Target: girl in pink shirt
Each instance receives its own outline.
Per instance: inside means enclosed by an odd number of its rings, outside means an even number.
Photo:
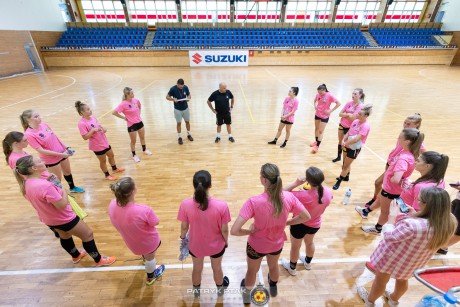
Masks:
[[[112,113],[113,115],[126,121],[127,123],[129,136],[131,141],[130,145],[133,157],[133,159],[136,163],[140,162],[140,158],[136,155],[135,148],[137,136],[138,134],[139,136],[142,147],[143,153],[146,155],[152,155],[152,152],[146,148],[145,136],[145,132],[144,125],[140,116],[141,110],[141,104],[139,100],[134,98],[134,93],[131,87],[125,87],[123,91],[123,101],[116,107]],[[120,115],[121,112],[124,115]]]
[[[15,176],[19,184],[22,194],[31,204],[36,211],[40,221],[59,234],[61,246],[71,255],[74,263],[78,263],[85,255],[89,254],[94,260],[97,266],[106,266],[110,265],[116,261],[116,257],[111,257],[103,256],[98,252],[91,228],[78,217],[72,210],[68,200],[67,192],[49,181],[42,178],[42,173],[46,170],[46,166],[39,158],[35,158],[31,156],[26,156],[19,159],[16,164],[15,171]],[[75,245],[72,236],[79,237],[82,241],[84,250],[78,250]]]
[[[359,88],[355,88],[352,94],[352,101],[348,102],[344,107],[339,114],[341,118],[338,129],[338,148],[337,157],[331,161],[333,162],[337,162],[341,160],[342,150],[342,143],[344,136],[348,131],[352,123],[359,116],[357,116],[362,107],[365,96],[363,89]]]
[[[323,134],[326,126],[329,120],[330,114],[338,108],[339,108],[341,104],[328,90],[325,84],[323,84],[317,87],[318,94],[315,97],[314,101],[315,113],[315,142],[309,145],[312,149],[312,153],[317,153],[320,145],[323,138]],[[331,103],[335,103],[334,108],[330,109]]]
[[[41,159],[43,160],[49,172],[54,174],[58,177],[59,181],[64,177],[70,188],[70,193],[81,193],[85,191],[83,188],[77,187],[74,183],[70,165],[69,157],[73,155],[73,151],[62,143],[47,124],[43,123],[38,112],[31,110],[26,110],[21,114],[20,119],[29,143],[39,154]]]
[[[454,217],[450,212],[450,196],[445,190],[435,187],[429,187],[422,190],[419,197],[421,211],[412,216],[396,221],[396,217],[399,211],[397,204],[392,205],[390,217],[383,229],[383,237],[379,244],[370,257],[370,261],[375,270],[375,279],[369,294],[364,287],[358,288],[358,293],[367,306],[374,306],[375,301],[383,295],[388,299],[389,306],[398,306],[400,299],[408,289],[408,280],[413,274],[416,269],[423,268],[439,248],[447,244],[455,230],[457,224]],[[391,278],[396,279],[394,292],[386,291],[386,285]]]
[[[285,187],[284,190],[291,191],[298,186],[306,182],[312,187],[308,190],[294,191],[291,193],[300,201],[311,216],[311,219],[301,224],[293,225],[290,226],[290,235],[291,243],[290,260],[282,259],[282,265],[291,275],[295,276],[297,272],[296,269],[297,259],[299,259],[299,252],[303,241],[305,242],[306,254],[300,254],[300,261],[303,263],[306,270],[311,270],[311,263],[315,250],[314,237],[321,227],[322,220],[321,216],[332,201],[333,197],[331,189],[322,185],[324,181],[324,175],[322,171],[315,167],[309,167],[306,171],[306,177],[302,178],[297,178],[295,182]]]
[[[134,180],[130,177],[123,177],[115,183],[111,184],[111,188],[116,198],[111,201],[108,210],[109,217],[113,225],[121,235],[125,243],[132,252],[137,255],[142,255],[145,259],[145,269],[147,274],[146,285],[153,285],[158,278],[164,273],[165,265],[160,265],[157,269],[155,255],[157,250],[161,243],[160,237],[156,227],[159,223],[159,220],[152,208],[143,204],[136,203],[135,198],[137,191]]]
[[[332,187],[336,191],[340,186],[342,181],[349,181],[349,177],[352,163],[356,159],[360,152],[363,145],[365,144],[370,131],[370,125],[367,120],[372,111],[372,104],[365,104],[358,113],[357,119],[353,121],[348,131],[345,135],[342,141],[342,148],[346,155],[343,162],[341,174],[336,178],[337,180],[336,184]]]
[[[378,234],[381,232],[383,225],[387,222],[388,218],[390,204],[392,200],[398,198],[401,194],[406,183],[415,168],[415,157],[419,156],[421,145],[424,139],[424,134],[414,128],[407,128],[402,130],[398,139],[398,141],[404,150],[391,162],[389,167],[385,173],[384,178],[382,192],[377,198],[376,202],[366,209],[359,206],[355,207],[355,209],[363,218],[367,218],[368,214],[379,207],[381,208],[379,219],[375,226],[362,226],[361,229],[367,233]]]
[[[398,140],[396,146],[391,152],[388,157],[386,166],[385,167],[385,171],[375,180],[374,185],[374,194],[372,199],[365,204],[365,207],[368,207],[372,205],[381,191],[385,172],[388,169],[390,161],[392,161],[395,156],[400,153],[402,149],[400,145]],[[422,120],[420,113],[414,113],[406,118],[403,124],[403,128],[413,128],[420,129],[421,124]],[[422,143],[420,151],[423,152],[426,150]]]
[[[286,135],[285,140],[280,147],[282,148],[286,147],[288,141],[290,136],[290,131],[292,127],[294,120],[294,115],[298,108],[299,103],[296,97],[297,97],[299,91],[299,87],[291,87],[288,94],[283,103],[283,109],[278,129],[276,136],[273,141],[267,143],[275,145],[278,139],[281,135],[283,129],[286,127]]]
[[[432,151],[428,151],[421,154],[415,161],[415,170],[421,174],[421,177],[413,182],[401,192],[401,197],[408,206],[414,212],[420,211],[420,207],[418,201],[418,197],[422,189],[427,187],[434,186],[444,189],[445,187],[444,178],[447,168],[449,160],[449,156]]]
[[[112,169],[113,173],[123,172],[125,168],[117,168],[113,151],[107,140],[106,133],[107,129],[101,126],[92,114],[92,110],[85,104],[80,101],[76,101],[75,106],[78,113],[82,117],[78,123],[78,127],[81,135],[84,140],[89,140],[89,149],[94,152],[99,161],[101,170],[102,170],[107,180],[116,180],[117,176],[109,174],[106,162],[106,159],[108,159]]]
[[[260,177],[260,181],[264,188],[264,193],[249,198],[245,203],[241,209],[239,215],[231,229],[231,234],[237,236],[242,236],[249,235],[246,249],[248,269],[245,278],[241,283],[241,287],[244,303],[247,303],[250,298],[250,292],[255,283],[257,273],[260,267],[263,257],[267,255],[267,261],[269,268],[268,280],[270,287],[270,295],[274,297],[277,295],[277,284],[279,277],[279,269],[278,262],[286,237],[284,230],[287,225],[293,225],[302,223],[310,219],[309,213],[300,202],[292,193],[282,190],[282,183],[278,166],[268,163],[261,166]],[[254,223],[247,229],[241,229],[250,218],[254,218]],[[293,213],[296,216],[288,220],[289,213]]]
[[[218,290],[218,294],[222,295],[224,291],[229,285],[229,281],[228,277],[223,275],[222,266],[222,262],[223,256],[228,245],[228,224],[231,220],[229,209],[227,204],[223,201],[213,198],[209,196],[209,190],[212,186],[210,172],[203,170],[194,173],[193,184],[195,190],[193,198],[185,199],[180,206],[177,219],[181,222],[181,232],[180,237],[182,241],[186,240],[186,235],[189,231],[189,251],[192,257],[193,265],[192,280],[195,296],[199,296],[200,287],[204,261],[204,257],[210,256],[214,280]]]

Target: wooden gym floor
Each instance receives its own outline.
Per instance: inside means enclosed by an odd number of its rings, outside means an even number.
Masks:
[[[362,224],[375,224],[377,213],[365,222],[356,213],[353,206],[364,204],[372,195],[374,179],[383,171],[388,153],[394,147],[405,116],[417,111],[423,115],[422,131],[426,134],[425,145],[429,148],[451,156],[446,182],[460,179],[460,147],[458,133],[460,68],[439,66],[361,66],[310,67],[269,67],[193,69],[187,68],[115,68],[54,70],[0,81],[0,127],[4,135],[11,130],[21,131],[18,115],[25,109],[36,109],[65,144],[77,150],[71,161],[75,183],[87,190],[76,198],[89,214],[86,221],[94,231],[99,250],[104,254],[118,256],[118,261],[109,268],[94,268],[94,263],[88,256],[75,266],[46,226],[39,222],[32,208],[21,195],[9,167],[1,165],[2,197],[0,228],[0,305],[60,305],[71,306],[94,305],[131,305],[192,306],[194,296],[186,291],[191,287],[191,258],[183,264],[177,261],[180,223],[175,219],[181,200],[192,195],[192,176],[196,170],[208,169],[213,177],[212,196],[228,201],[233,221],[247,197],[263,192],[259,177],[260,166],[268,161],[280,166],[284,183],[289,183],[314,164],[325,172],[327,185],[332,186],[342,164],[330,162],[336,156],[338,111],[333,114],[318,155],[311,154],[308,146],[314,139],[313,100],[318,84],[326,83],[330,91],[343,103],[350,101],[353,88],[362,87],[366,94],[366,102],[374,103],[374,112],[369,119],[372,129],[365,148],[352,166],[351,179],[334,192],[335,200],[324,216],[324,222],[316,238],[316,252],[311,272],[299,268],[297,277],[291,277],[282,267],[279,285],[279,296],[270,300],[270,306],[363,306],[355,291],[355,281],[364,272],[364,263],[379,241],[378,237],[364,234],[359,228]],[[107,207],[112,196],[100,170],[96,158],[79,135],[77,125],[79,118],[73,106],[75,100],[83,100],[92,107],[93,113],[108,130],[108,137],[116,155],[117,165],[127,168],[124,175],[135,177],[138,187],[138,201],[152,206],[160,219],[159,231],[163,242],[157,254],[157,262],[167,265],[165,276],[152,287],[145,287],[145,273],[140,260],[129,251],[109,221]],[[122,89],[126,86],[132,87],[143,105],[142,114],[146,128],[147,144],[154,156],[142,156],[138,165],[131,161],[128,136],[124,122],[109,113],[121,101]],[[232,128],[236,143],[229,143],[224,127],[221,143],[215,144],[215,118],[205,102],[220,81],[225,81],[235,97]],[[185,141],[183,146],[178,145],[172,104],[164,98],[178,78],[184,78],[192,93],[190,105],[193,142]],[[282,102],[291,86],[298,86],[300,104],[287,148],[266,145],[276,134]],[[246,271],[245,256],[246,237],[231,237],[223,262],[225,274],[230,277],[230,289],[237,289]],[[220,300],[214,295],[201,295],[202,306],[235,306],[243,304],[239,295],[230,293]],[[410,289],[401,302],[403,306],[412,306],[425,294],[431,291],[411,278]],[[447,256],[437,257],[427,265],[460,265],[460,247],[452,247]],[[211,268],[205,267],[202,288],[214,288]],[[343,206],[341,202],[347,188],[352,188],[351,204]],[[264,263],[259,275],[267,285],[267,267]],[[281,257],[289,257],[290,242],[286,243]],[[449,193],[454,197],[454,189],[448,188]],[[37,154],[30,147],[27,152]]]

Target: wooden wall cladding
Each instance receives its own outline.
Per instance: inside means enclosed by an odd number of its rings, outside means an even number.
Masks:
[[[55,46],[60,37],[63,33],[62,31],[30,31],[31,36],[36,46],[38,53],[43,64],[45,69],[47,68],[46,63],[44,60],[41,50],[40,50],[42,46]]]
[[[0,33],[0,77],[34,71],[31,63],[24,47],[26,45],[30,45],[32,48],[32,40],[28,31],[16,31],[2,30]]]

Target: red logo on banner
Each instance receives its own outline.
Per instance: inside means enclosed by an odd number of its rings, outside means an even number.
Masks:
[[[200,54],[196,53],[191,57],[193,58],[193,62],[197,64],[198,64],[203,61],[200,59],[203,57]]]
[[[254,50],[250,50],[249,52],[249,56],[252,56],[250,57],[254,56]]]

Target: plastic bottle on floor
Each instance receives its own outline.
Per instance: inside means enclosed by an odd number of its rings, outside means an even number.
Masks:
[[[349,188],[345,194],[343,201],[343,205],[348,205],[351,195],[351,188]]]

